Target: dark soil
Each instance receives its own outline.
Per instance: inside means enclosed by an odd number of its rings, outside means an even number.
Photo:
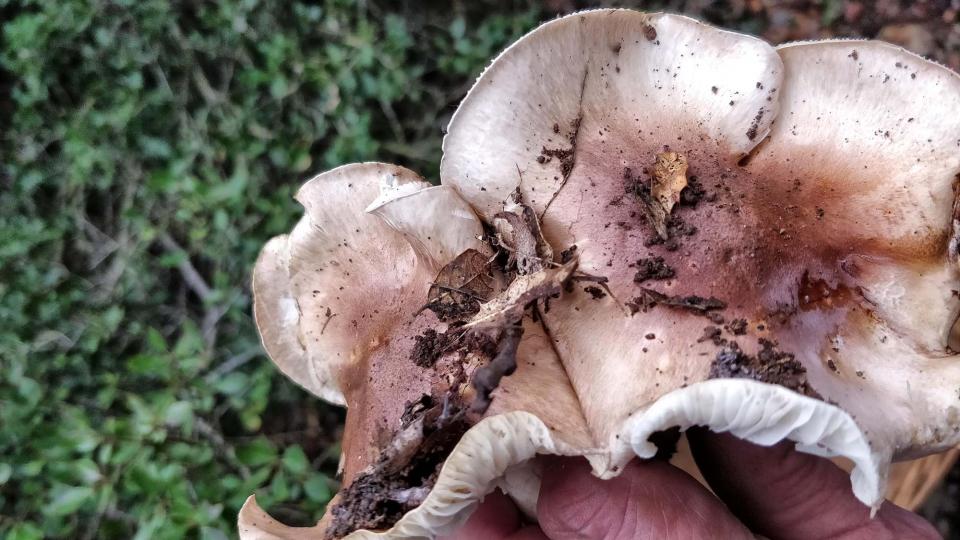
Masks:
[[[735,319],[729,323],[726,327],[727,331],[735,335],[745,335],[747,331],[747,323],[746,319],[741,318],[739,319]]]
[[[746,354],[735,341],[730,342],[718,352],[710,367],[709,378],[746,378],[768,383],[777,384],[808,396],[821,398],[808,384],[805,368],[796,360],[793,354],[778,350],[775,342],[762,338],[757,341],[761,349],[755,356]]]
[[[591,285],[584,288],[584,291],[591,295],[592,299],[600,299],[608,295],[606,293],[602,288],[595,286]]]
[[[758,133],[758,128],[761,121],[765,113],[764,108],[760,108],[753,120],[751,125],[746,134],[751,141],[755,139]]]
[[[642,283],[648,280],[663,280],[671,278],[675,276],[675,272],[673,268],[666,264],[663,257],[655,256],[637,260],[635,265],[638,269],[634,277],[634,282],[638,283]]]
[[[708,202],[712,202],[716,200],[716,195],[712,193],[708,193],[700,182],[698,176],[688,176],[688,186],[681,192],[681,197],[679,202],[679,206],[684,207],[691,207],[695,208],[701,200]]]
[[[706,326],[702,335],[697,340],[698,343],[709,341],[718,346],[725,344],[727,342],[722,337],[722,330],[716,326]]]
[[[431,369],[444,353],[448,351],[455,337],[446,332],[440,333],[433,329],[427,329],[420,335],[414,337],[415,344],[411,351],[411,359],[418,366]]]
[[[541,150],[541,154],[537,157],[537,161],[542,164],[550,162],[554,157],[560,161],[560,168],[561,174],[564,180],[568,178],[575,164],[575,156],[576,142],[579,132],[581,122],[581,118],[577,116],[570,124],[570,130],[566,141],[571,145],[567,148],[563,149],[549,149],[544,146]],[[554,124],[554,133],[559,134],[560,128],[558,124]]]

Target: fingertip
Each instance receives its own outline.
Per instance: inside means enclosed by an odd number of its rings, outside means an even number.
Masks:
[[[483,500],[464,525],[452,535],[440,538],[440,540],[480,540],[503,539],[518,531],[520,527],[520,515],[516,506],[510,498],[498,489],[485,496]]]

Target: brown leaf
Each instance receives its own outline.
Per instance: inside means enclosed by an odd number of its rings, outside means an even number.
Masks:
[[[499,244],[511,252],[510,262],[516,265],[517,272],[521,275],[531,274],[543,269],[548,263],[553,261],[553,249],[544,238],[535,211],[529,206],[519,201],[519,195],[514,195],[513,199],[505,210],[494,216],[493,225],[496,230]]]
[[[681,191],[688,185],[686,173],[688,168],[687,160],[683,155],[673,152],[662,152],[657,155],[653,173],[653,179],[651,187],[651,193],[660,203],[668,215],[674,206],[679,200]]]
[[[441,321],[447,321],[461,319],[474,314],[478,311],[481,303],[486,301],[496,292],[497,283],[490,267],[489,257],[474,249],[468,249],[462,253],[440,270],[429,290],[427,308],[433,311]]]
[[[673,207],[680,199],[681,192],[688,185],[687,174],[688,165],[685,156],[675,152],[662,152],[657,154],[652,177],[649,197],[642,197],[646,213],[658,234],[664,241],[670,237],[667,230],[667,221]]]

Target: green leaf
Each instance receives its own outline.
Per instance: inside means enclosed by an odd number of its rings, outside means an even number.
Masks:
[[[224,394],[230,395],[239,393],[248,385],[248,376],[241,372],[234,372],[227,375],[215,383],[215,386],[218,391]]]
[[[78,487],[67,487],[57,490],[53,498],[43,511],[50,516],[62,516],[76,512],[79,508],[92,499],[94,493],[92,488],[84,486]]]
[[[130,358],[127,362],[127,369],[132,373],[136,375],[153,376],[163,379],[169,379],[171,373],[170,368],[170,363],[168,357],[150,354],[138,354]]]
[[[310,500],[320,503],[327,503],[331,497],[331,492],[328,479],[322,474],[316,473],[311,475],[303,485],[305,493]]]
[[[276,473],[273,478],[270,485],[270,495],[278,502],[284,502],[290,498],[290,486],[286,474],[281,470]]]
[[[166,410],[164,415],[165,423],[172,426],[181,426],[188,427],[192,424],[194,416],[192,403],[188,401],[176,401],[169,405]]]
[[[458,40],[463,38],[465,34],[466,26],[466,20],[462,17],[458,17],[451,22],[449,30],[451,37]]]
[[[282,458],[282,462],[285,469],[291,473],[297,475],[305,474],[309,467],[309,462],[305,453],[299,445],[294,445],[289,447],[285,450]]]
[[[0,485],[4,484],[9,480],[12,475],[13,470],[12,466],[7,463],[0,463]]]
[[[228,534],[224,530],[217,528],[205,526],[200,529],[200,536],[201,540],[228,540],[229,538]]]
[[[277,452],[272,443],[264,437],[260,437],[252,442],[241,446],[236,449],[236,453],[237,457],[241,462],[250,467],[254,467],[271,463],[275,461],[277,457]]]
[[[43,536],[42,530],[33,523],[26,522],[16,524],[7,532],[6,540],[41,540]]]

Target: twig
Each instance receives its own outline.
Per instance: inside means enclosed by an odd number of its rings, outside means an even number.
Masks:
[[[212,384],[225,375],[233,371],[242,366],[260,354],[260,348],[255,348],[244,351],[229,358],[225,361],[209,372],[204,377],[205,384]]]
[[[189,260],[189,257],[185,256],[177,265],[178,270],[186,283],[190,288],[201,300],[206,301],[212,296],[212,290],[200,274]],[[186,255],[187,252],[167,233],[162,233],[159,238],[165,249],[171,252],[182,252]]]
[[[221,454],[225,456],[232,462],[234,462],[237,469],[243,479],[246,480],[250,477],[250,473],[249,469],[238,461],[233,447],[227,443],[221,434],[202,418],[198,416],[194,420],[194,424],[197,432],[211,442]]]

